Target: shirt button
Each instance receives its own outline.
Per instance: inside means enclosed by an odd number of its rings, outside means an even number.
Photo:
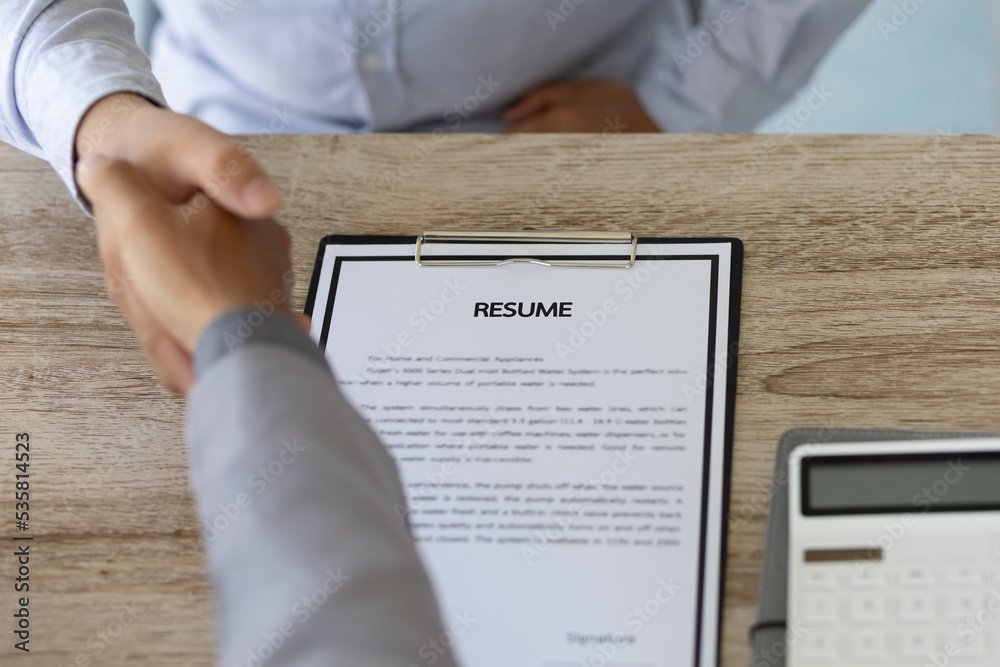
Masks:
[[[380,53],[372,51],[364,54],[361,61],[362,67],[368,71],[380,70],[383,64],[383,59]]]

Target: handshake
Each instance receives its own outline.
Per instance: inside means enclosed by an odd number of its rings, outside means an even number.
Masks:
[[[104,263],[108,292],[135,331],[146,358],[167,388],[185,395],[194,382],[192,357],[201,333],[212,320],[230,309],[257,304],[262,313],[279,312],[289,314],[293,275],[290,265],[290,236],[271,216],[281,204],[280,193],[260,167],[228,138],[196,120],[161,109],[134,95],[114,95],[99,102],[86,114],[78,132],[76,180],[95,213],[99,249]],[[214,173],[235,161],[240,167],[224,189],[213,184]],[[184,206],[200,189],[213,195],[202,207]],[[92,137],[95,126],[101,130],[101,141],[82,144],[80,136]],[[307,319],[301,314],[298,319],[307,327]]]

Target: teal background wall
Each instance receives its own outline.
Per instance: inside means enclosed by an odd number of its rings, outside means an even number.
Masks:
[[[875,0],[832,50],[814,75],[813,84],[823,87],[833,95],[796,131],[812,133],[994,133],[1000,130],[1000,3],[996,0],[922,0]],[[758,126],[758,132],[782,132],[789,124],[779,126],[787,114],[799,111],[801,117],[808,115],[800,109],[810,94],[805,90],[788,105]],[[902,7],[919,8],[910,15]]]

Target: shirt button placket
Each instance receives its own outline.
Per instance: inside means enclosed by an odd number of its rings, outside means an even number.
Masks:
[[[355,5],[355,24],[357,32],[367,42],[358,54],[357,67],[369,100],[374,130],[379,130],[406,121],[399,116],[404,106],[405,90],[395,62],[398,24],[401,0],[358,0]]]

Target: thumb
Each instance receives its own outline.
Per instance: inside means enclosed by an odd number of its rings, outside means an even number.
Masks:
[[[238,217],[257,219],[268,217],[275,213],[281,205],[281,193],[267,174],[253,158],[224,135],[208,127],[191,150],[184,150],[178,156],[185,172],[193,176],[195,186],[203,192],[212,200]]]

